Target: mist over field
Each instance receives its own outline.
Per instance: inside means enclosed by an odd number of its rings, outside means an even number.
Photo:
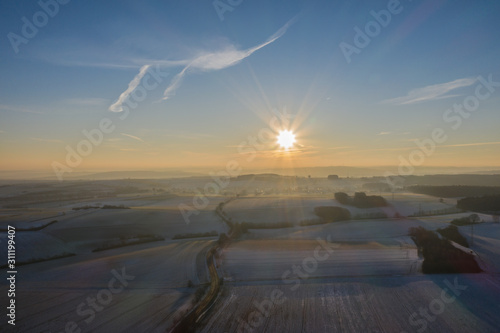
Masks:
[[[498,212],[473,213],[457,207],[464,192],[488,191],[500,194],[500,187],[480,185],[499,181],[499,175],[427,175],[421,179],[446,183],[441,186],[425,186],[409,182],[420,178],[409,178],[405,188],[391,188],[379,177],[352,178],[283,176],[275,174],[249,174],[225,179],[222,188],[210,177],[188,177],[157,179],[133,179],[54,181],[4,181],[0,188],[1,206],[0,211],[1,243],[6,244],[15,229],[15,259],[19,280],[16,285],[17,318],[16,331],[62,330],[66,324],[87,331],[200,331],[205,332],[257,330],[272,331],[280,330],[303,331],[323,330],[326,326],[345,331],[411,329],[428,325],[419,313],[422,305],[438,314],[442,302],[446,308],[443,316],[433,315],[432,326],[442,330],[463,331],[494,331],[497,301],[499,231]],[[429,252],[409,231],[420,227],[436,235],[443,230],[454,229],[468,243],[461,245],[453,233],[440,235],[457,252],[441,259],[449,261],[448,272],[429,271]],[[337,220],[319,212],[318,207],[332,207],[346,211],[347,217]],[[413,192],[442,191],[451,194],[441,197]],[[0,253],[3,262],[8,262],[10,255],[4,246]],[[440,294],[458,302],[443,303]],[[353,202],[341,200],[338,193],[344,193]],[[383,197],[373,206],[366,200]],[[448,286],[458,282],[456,294]],[[2,288],[7,295],[10,285],[5,283]],[[459,323],[459,318],[467,318],[468,324]],[[384,322],[376,320],[381,316],[387,316]],[[293,316],[298,311],[303,311],[303,316]],[[405,307],[394,305],[404,301]],[[461,191],[459,198],[453,191]]]

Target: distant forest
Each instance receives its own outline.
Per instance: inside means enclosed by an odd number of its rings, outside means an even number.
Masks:
[[[436,186],[432,186],[421,185],[417,186],[413,186],[407,187],[407,190],[414,193],[430,195],[443,198],[456,197],[476,197],[488,195],[500,195],[500,186]]]
[[[454,175],[429,175],[419,176],[415,175],[409,176],[402,176],[405,180],[405,184],[412,185],[427,185],[431,184],[435,186],[449,186],[453,185],[474,186],[500,186],[500,175],[498,174],[481,175],[477,174],[458,174]]]
[[[343,192],[336,192],[335,195],[335,199],[341,204],[353,206],[359,208],[369,208],[382,207],[387,206],[386,200],[381,196],[371,195],[373,196],[368,196],[363,192],[356,192],[352,198],[347,194]]]
[[[500,195],[494,195],[490,196],[474,197],[469,197],[461,199],[457,201],[457,207],[461,209],[479,212],[500,212]]]

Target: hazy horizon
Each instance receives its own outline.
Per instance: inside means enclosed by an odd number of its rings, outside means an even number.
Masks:
[[[146,169],[109,169],[79,170],[67,175],[63,180],[92,179],[92,175],[100,176],[100,179],[105,179],[108,174],[112,179],[131,178],[156,178],[201,177],[208,177],[212,174],[224,171],[224,166],[210,168],[206,167]],[[271,173],[286,176],[312,177],[319,178],[325,177],[331,174],[335,174],[341,177],[351,177],[355,178],[364,177],[384,177],[387,173],[398,174],[398,166],[364,166],[360,167],[346,166],[325,166],[323,167],[279,168],[274,168],[248,169],[242,168],[238,175]],[[452,166],[438,167],[424,167],[415,167],[411,175],[443,175],[466,174],[481,174],[500,175],[500,167],[456,167]],[[53,172],[45,170],[0,170],[0,180],[59,180]]]
[[[234,160],[244,169],[298,168],[337,165],[360,167],[410,164],[414,166],[490,168],[500,168],[499,103],[500,73],[497,64],[500,52],[496,34],[500,27],[497,15],[500,4],[488,2],[479,3],[435,1],[394,3],[389,12],[388,4],[365,1],[354,4],[291,1],[286,3],[248,2],[227,10],[216,10],[211,2],[192,6],[188,3],[136,4],[128,1],[117,6],[96,1],[91,9],[77,2],[58,6],[58,12],[38,28],[20,19],[23,15],[29,19],[42,9],[37,3],[15,4],[0,13],[5,36],[0,53],[2,76],[0,88],[0,148],[3,156],[0,170],[40,170],[54,173],[60,179],[85,170],[219,168]],[[288,150],[277,144],[276,138],[282,130],[292,131],[296,140]]]

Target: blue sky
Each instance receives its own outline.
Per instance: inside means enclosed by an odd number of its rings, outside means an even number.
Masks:
[[[490,1],[396,1],[231,1],[219,1],[232,9],[220,14],[210,1],[72,1],[58,5],[58,13],[41,23],[36,34],[13,48],[12,33],[23,39],[23,16],[31,23],[42,8],[36,1],[1,2],[0,95],[0,148],[3,170],[20,169],[52,170],[54,161],[66,166],[67,146],[74,148],[85,138],[81,131],[97,128],[102,118],[110,118],[115,128],[73,169],[133,169],[205,166],[214,168],[239,157],[238,145],[268,126],[274,110],[286,110],[295,116],[290,128],[297,134],[297,144],[285,158],[273,141],[259,146],[258,155],[248,166],[255,168],[289,164],[293,166],[360,165],[396,165],[418,147],[414,141],[429,139],[434,128],[442,128],[448,137],[425,160],[425,166],[500,166],[499,122],[500,88],[494,91],[454,130],[443,118],[444,112],[475,92],[480,76],[500,82],[499,3]],[[400,11],[370,39],[370,43],[353,54],[349,63],[338,45],[345,43],[355,46],[355,26],[363,30],[374,19],[370,11],[386,11],[391,4]],[[161,72],[161,82],[124,118],[120,108],[155,70]],[[54,7],[55,1],[41,1]]]

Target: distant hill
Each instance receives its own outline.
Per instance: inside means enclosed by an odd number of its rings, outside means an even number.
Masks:
[[[386,169],[382,170],[378,170],[374,168],[354,167],[346,166],[330,166],[326,167],[308,167],[289,169],[280,169],[276,170],[274,169],[264,170],[261,172],[274,173],[278,173],[283,175],[287,175],[303,177],[310,175],[313,177],[325,177],[325,178],[329,175],[334,174],[340,177],[353,177],[374,176],[378,176],[383,175]]]
[[[125,179],[129,178],[134,179],[155,179],[172,178],[187,177],[205,175],[200,173],[188,172],[177,170],[170,171],[115,171],[94,173],[83,175],[73,175],[69,174],[64,178],[73,180],[77,179],[90,180],[102,180],[121,179]]]
[[[232,180],[239,181],[250,181],[248,180],[255,181],[276,181],[280,180],[284,178],[289,178],[293,176],[284,176],[276,174],[246,174],[244,175],[240,175],[234,178],[232,178]]]
[[[488,175],[466,174],[459,174],[455,175],[435,175],[415,176],[411,176],[405,177],[406,181],[405,186],[416,185],[448,186],[456,185],[469,186],[500,186],[500,175]]]
[[[364,167],[342,166],[322,166],[320,167],[282,168],[262,169],[245,169],[245,174],[260,174],[306,177],[326,178],[329,175],[337,175],[341,178],[382,177],[388,172],[397,175],[397,167],[391,166]],[[85,171],[75,170],[73,173],[64,173],[64,179],[73,180],[93,180],[124,179],[128,178],[137,179],[155,179],[208,176],[210,172],[224,170],[224,167],[197,167],[197,168],[153,170],[111,171],[102,172],[100,171]],[[416,167],[414,176],[407,176],[411,184],[428,185],[427,178],[417,178],[423,175],[435,175],[432,177],[437,177],[440,175],[447,175],[448,179],[440,179],[443,183],[435,185],[489,185],[485,183],[477,183],[481,178],[467,178],[466,175],[500,175],[500,170],[485,167],[481,168],[459,167]],[[8,170],[0,171],[0,180],[7,180],[11,179],[24,180],[55,180],[56,176],[53,171],[48,168],[45,170],[38,171],[30,170]],[[452,177],[456,177],[461,181],[466,179],[468,183],[453,183]]]
[[[398,175],[397,167],[389,166],[364,167],[344,166],[322,166],[320,167],[305,167],[289,169],[273,169],[251,170],[246,170],[250,173],[271,173],[283,175],[289,175],[303,177],[310,175],[313,177],[326,177],[332,174],[337,175],[342,178],[351,177],[349,178],[372,177],[376,177],[385,176],[387,172]],[[495,174],[500,175],[500,170],[495,170],[491,168],[451,167],[415,167],[414,176],[429,175],[465,175],[476,174],[491,175]]]

